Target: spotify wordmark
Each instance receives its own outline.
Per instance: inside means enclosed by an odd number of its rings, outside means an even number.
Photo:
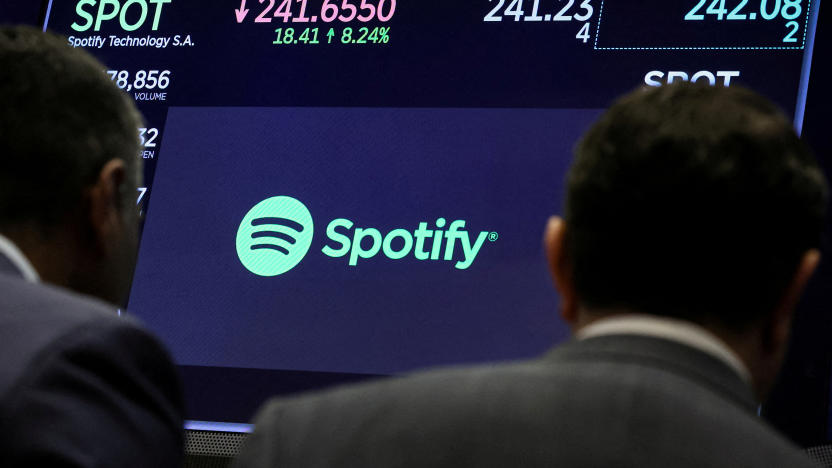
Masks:
[[[327,240],[321,251],[324,255],[334,258],[348,257],[347,266],[355,267],[361,259],[368,259],[381,254],[391,260],[397,260],[412,255],[416,260],[451,261],[456,269],[465,270],[472,265],[486,240],[493,242],[500,236],[495,232],[484,231],[473,234],[465,230],[466,220],[455,220],[449,223],[443,218],[438,218],[429,229],[429,222],[416,222],[416,229],[395,228],[388,230],[386,234],[375,228],[354,228],[355,223],[349,219],[339,218],[329,222],[326,230]],[[312,216],[304,204],[292,197],[278,196],[264,200],[256,205],[247,213],[239,227],[236,240],[237,252],[243,266],[258,276],[277,276],[290,270],[300,263],[310,249],[314,232]]]

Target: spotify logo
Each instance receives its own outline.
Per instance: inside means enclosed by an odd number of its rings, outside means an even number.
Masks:
[[[262,201],[249,210],[243,219],[238,229],[236,239],[236,248],[238,256],[243,266],[255,275],[268,277],[280,275],[294,268],[304,257],[310,248],[313,237],[313,221],[309,210],[298,200],[285,196],[277,196]]]
[[[390,260],[414,259],[418,261],[444,262],[451,264],[458,270],[466,270],[471,267],[485,244],[497,242],[499,236],[497,232],[466,230],[467,220],[457,219],[449,222],[443,216],[431,221],[420,221],[415,226],[386,229],[357,226],[351,219],[337,218],[329,222],[325,230],[327,239],[319,252],[333,259],[344,258],[346,267],[357,267],[359,263],[383,256]],[[313,238],[313,221],[310,213],[304,204],[294,198],[286,196],[278,196],[264,200],[253,207],[244,217],[237,231],[236,250],[242,265],[257,276],[272,277],[285,273],[297,266],[309,251]]]

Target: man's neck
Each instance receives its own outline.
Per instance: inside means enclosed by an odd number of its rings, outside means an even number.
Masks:
[[[6,257],[11,264],[28,282],[40,282],[40,276],[35,268],[24,253],[12,240],[7,237],[0,234],[0,254]]]
[[[0,234],[10,243],[14,245],[26,263],[37,276],[37,280],[65,287],[69,285],[75,251],[71,246],[71,242],[66,236],[57,234],[47,237],[35,228],[17,228],[15,229],[4,229]]]
[[[574,332],[577,339],[585,339],[597,336],[612,335],[633,335],[648,336],[673,341],[697,349],[718,359],[732,369],[748,384],[753,386],[752,374],[743,356],[734,349],[729,342],[707,328],[689,321],[646,314],[630,313],[609,314],[584,321],[580,326],[576,326]]]

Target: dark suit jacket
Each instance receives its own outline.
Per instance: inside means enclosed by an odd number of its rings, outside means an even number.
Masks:
[[[813,465],[792,445],[757,418],[751,391],[729,367],[707,354],[671,341],[645,337],[619,335],[569,342],[535,361],[481,367],[440,370],[405,378],[397,378],[297,398],[272,400],[256,416],[256,428],[237,461],[236,467],[654,467],[804,467]]]
[[[153,337],[133,320],[117,316],[115,307],[54,287],[26,282],[5,256],[0,255],[0,467],[123,467],[162,468],[179,466],[182,459],[182,413],[181,390],[176,372],[166,351]]]

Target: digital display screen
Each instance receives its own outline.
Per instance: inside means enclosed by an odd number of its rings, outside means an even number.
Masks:
[[[686,2],[593,0],[481,0],[468,2],[385,0],[51,0],[43,28],[68,36],[69,45],[85,48],[106,63],[105,73],[135,99],[147,122],[140,130],[146,181],[136,199],[146,218],[129,308],[163,340],[184,372],[191,420],[245,422],[266,396],[435,366],[530,358],[569,338],[569,331],[558,317],[558,299],[547,272],[540,239],[548,216],[562,212],[565,178],[577,139],[616,97],[636,87],[683,80],[750,87],[773,99],[802,126],[817,7],[812,0],[690,0]]]

